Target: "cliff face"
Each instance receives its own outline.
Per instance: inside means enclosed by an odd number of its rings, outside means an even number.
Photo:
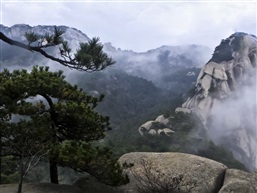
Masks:
[[[235,33],[228,38],[222,41],[220,45],[216,47],[212,57],[202,69],[197,79],[195,90],[195,94],[184,103],[182,107],[190,110],[201,118],[206,127],[209,138],[218,144],[226,146],[233,152],[234,156],[245,164],[251,170],[255,170],[257,167],[257,138],[256,115],[256,75],[257,53],[257,37],[243,33]]]

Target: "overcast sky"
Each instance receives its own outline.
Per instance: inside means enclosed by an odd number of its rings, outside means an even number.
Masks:
[[[208,46],[212,49],[219,44],[221,40],[227,37],[238,30],[256,35],[256,1],[225,1],[176,1],[134,1],[130,0],[120,1],[75,1],[77,0],[70,1],[66,0],[60,1],[41,0],[27,1],[18,0],[14,1],[10,0],[1,0],[1,23],[6,26],[10,26],[21,23],[33,26],[38,25],[64,25],[77,28],[90,37],[98,36],[103,43],[110,42],[116,47],[123,49],[138,51],[145,51],[159,47],[163,45],[199,44]]]

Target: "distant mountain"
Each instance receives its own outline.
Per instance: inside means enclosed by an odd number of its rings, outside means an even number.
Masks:
[[[187,93],[195,84],[196,76],[200,73],[200,68],[206,61],[210,54],[210,50],[206,47],[197,45],[173,46],[164,46],[144,52],[139,53],[132,51],[119,49],[114,47],[109,43],[104,43],[104,50],[117,62],[103,71],[90,74],[69,69],[64,67],[59,64],[47,59],[36,53],[32,53],[17,47],[2,43],[2,53],[0,71],[4,68],[14,69],[29,68],[34,65],[49,65],[51,70],[63,70],[68,81],[72,83],[77,84],[90,94],[95,95],[101,93],[105,94],[104,102],[100,103],[97,110],[106,115],[109,115],[114,127],[124,125],[126,121],[136,122],[135,130],[150,116],[155,115],[160,112],[167,111],[174,108],[182,103],[184,93]],[[24,36],[25,32],[31,31],[39,34],[54,33],[54,26],[36,26],[32,27],[24,24],[19,24],[9,27],[0,25],[0,30],[9,37],[26,43]],[[56,26],[66,31],[63,36],[75,51],[80,42],[85,42],[89,40],[88,36],[79,30],[65,26]],[[47,50],[57,56],[59,50],[51,48]]]
[[[194,84],[195,79],[200,67],[205,63],[210,56],[211,52],[209,48],[203,46],[197,45],[173,46],[162,46],[158,48],[139,53],[131,51],[113,47],[111,43],[104,43],[104,49],[117,63],[111,68],[120,70],[130,75],[140,77],[153,82],[157,87],[164,89],[172,90],[174,86],[183,88],[180,93],[185,92],[184,89],[188,89],[188,82],[181,81],[181,79],[187,79]],[[3,43],[2,56],[1,60],[2,64],[2,68],[5,67],[15,66],[15,68],[19,68],[20,66],[41,65],[47,65],[53,61],[47,60],[36,53],[31,53],[28,51],[12,46]],[[26,32],[31,31],[40,34],[53,33],[54,29],[54,26],[41,26],[41,25],[32,27],[24,24],[18,24],[10,27],[0,25],[0,30],[9,37],[21,41],[26,42],[24,35]],[[67,40],[73,50],[76,50],[80,42],[85,42],[89,40],[89,37],[79,30],[65,26],[57,26],[66,32],[63,36],[65,40]],[[58,49],[49,48],[48,51],[58,54]],[[178,78],[178,74],[181,74],[181,78]],[[57,68],[58,68],[58,65],[53,65]]]
[[[111,117],[111,121],[115,126],[136,117],[138,118],[153,114],[156,111],[158,111],[158,106],[167,109],[167,110],[173,106],[166,106],[169,101],[175,100],[176,96],[171,96],[169,92],[156,87],[152,82],[141,78],[126,74],[127,73],[117,70],[113,70],[109,73],[99,72],[91,73],[86,76],[82,73],[77,74],[76,77],[75,83],[81,86],[84,90],[88,91],[90,95],[98,96],[101,94],[105,95],[104,101],[98,105],[97,110],[103,114],[107,115]]]
[[[1,64],[2,67],[8,67],[15,66],[15,68],[20,68],[22,65],[27,67],[33,65],[44,65],[53,62],[46,59],[37,53],[32,53],[24,49],[13,46],[4,43],[0,45],[2,45]],[[24,43],[28,43],[23,35],[27,32],[34,32],[40,35],[43,35],[47,33],[52,34],[54,31],[54,26],[40,26],[42,25],[32,27],[28,25],[22,24],[17,24],[10,27],[7,27],[3,25],[0,25],[0,31],[4,33],[8,37],[12,39],[20,41]],[[57,27],[65,31],[65,34],[62,35],[64,39],[69,42],[70,46],[76,50],[80,42],[87,42],[89,39],[85,34],[80,31],[76,29],[65,26],[59,26]],[[46,51],[54,53],[57,55],[59,51],[58,49],[48,48]]]
[[[40,35],[44,35],[46,33],[52,34],[54,31],[54,26],[41,25],[35,26],[34,27],[24,24],[17,24],[10,27],[5,26],[1,24],[0,25],[0,31],[10,38],[17,40],[23,41],[27,41],[26,40],[24,36],[25,33],[31,31],[29,32],[34,32]],[[78,46],[80,42],[84,42],[89,40],[88,36],[84,34],[84,33],[77,29],[65,26],[58,26],[58,28],[65,31],[65,34],[63,34],[64,39],[68,41],[71,46],[71,47]]]
[[[179,73],[183,69],[187,69],[184,75],[189,74],[193,77],[198,73],[197,68],[201,68],[202,66],[207,60],[211,55],[210,49],[204,46],[196,45],[174,46],[164,46],[144,52],[137,53],[130,50],[122,50],[118,48],[113,47],[111,43],[105,43],[104,46],[106,52],[113,57],[116,62],[117,60],[116,67],[124,71],[129,74],[147,79],[155,83],[158,87],[166,89],[171,89],[174,82],[169,78]],[[177,82],[174,84],[179,84],[182,82]]]

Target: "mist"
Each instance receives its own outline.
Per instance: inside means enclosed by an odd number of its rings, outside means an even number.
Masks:
[[[123,50],[119,48],[115,48],[111,43],[104,44],[104,51],[116,61],[116,64],[96,74],[96,78],[100,79],[103,74],[106,77],[110,76],[116,72],[120,72],[145,79],[152,82],[156,86],[164,90],[174,90],[173,93],[177,92],[186,93],[193,84],[197,77],[198,73],[195,69],[201,69],[211,56],[212,50],[205,46],[196,45],[170,46],[166,45],[144,52],[135,52],[131,50]],[[256,140],[257,136],[256,127],[256,80],[254,75],[246,80],[247,85],[242,85],[225,100],[222,102],[215,100],[211,113],[211,121],[208,126],[208,137],[218,145],[227,146],[238,160],[242,160],[251,170],[257,168],[257,164],[256,157],[257,153],[255,149],[257,146]],[[48,60],[37,54],[6,45],[5,44],[3,48],[7,48],[6,55],[10,49],[15,49],[16,53],[15,58],[12,53],[2,61],[4,64],[0,70],[6,67],[11,71],[24,68],[30,71],[35,65],[44,66],[49,66],[51,71],[57,71],[62,70],[66,80],[72,84],[78,84],[80,87],[86,85],[88,79],[83,79],[80,77],[92,75],[85,72],[79,72],[63,66],[58,63]],[[76,50],[80,42],[84,42],[88,40],[87,36],[82,34],[75,29],[71,28],[67,28],[67,33],[64,38],[71,42],[72,50]],[[247,154],[243,156],[240,149],[235,149],[233,145],[235,142],[238,146],[246,149]],[[36,32],[40,30],[44,26],[36,27]],[[186,77],[187,82],[181,79],[182,75]],[[247,136],[247,139],[238,138],[238,136]],[[53,52],[57,57],[58,48]],[[50,27],[48,25],[45,31],[49,31]],[[191,79],[187,79],[189,75],[192,75]],[[84,90],[89,93],[93,90]],[[20,60],[21,56],[25,60]],[[21,32],[20,36],[24,35]],[[239,133],[245,133],[242,135]]]
[[[247,76],[247,80],[244,84],[243,82],[228,98],[221,102],[217,101],[211,110],[210,114],[211,120],[210,125],[208,125],[208,135],[210,139],[214,141],[217,145],[221,145],[231,150],[236,159],[241,160],[246,166],[249,170],[253,171],[257,169],[257,137],[256,106],[256,69],[252,69],[255,71],[252,76]],[[242,150],[244,150],[245,154],[242,154]]]

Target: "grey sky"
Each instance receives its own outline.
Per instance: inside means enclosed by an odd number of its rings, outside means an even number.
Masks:
[[[127,1],[83,1],[53,1],[45,0],[23,1],[1,0],[1,23],[7,26],[11,26],[15,24],[22,23],[28,24],[32,26],[37,25],[65,25],[77,28],[89,36],[90,38],[96,36],[100,37],[102,42],[112,42],[113,46],[136,51],[146,51],[164,45],[199,44],[208,46],[212,49],[219,44],[222,39],[227,37],[236,31],[241,31],[256,35],[256,1],[203,1],[199,2],[193,1]]]

